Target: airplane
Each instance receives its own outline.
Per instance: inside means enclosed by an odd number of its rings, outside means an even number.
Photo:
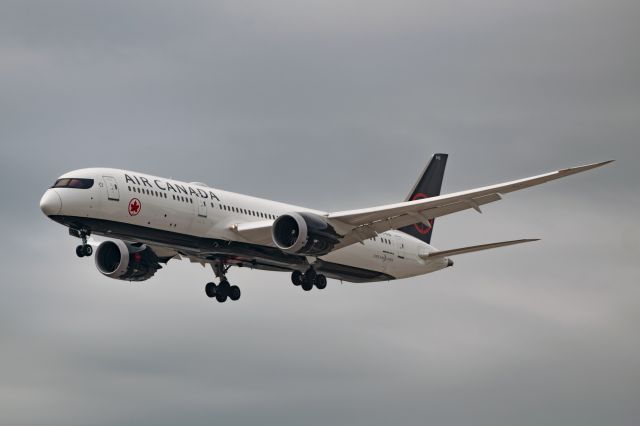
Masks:
[[[423,275],[453,266],[452,256],[535,241],[538,239],[522,239],[443,250],[438,250],[430,244],[435,218],[470,209],[482,213],[481,206],[500,200],[505,194],[603,166],[613,160],[564,169],[523,179],[442,195],[440,194],[448,154],[440,153],[434,155],[404,201],[385,205],[346,211],[326,212],[216,189],[199,182],[188,183],[132,171],[109,168],[86,168],[64,173],[43,195],[40,202],[41,211],[51,219],[69,228],[69,234],[82,240],[75,250],[78,257],[94,256],[98,271],[109,278],[137,282],[147,280],[172,259],[185,259],[210,267],[218,281],[205,284],[205,295],[220,302],[239,300],[241,293],[239,286],[230,284],[226,274],[232,266],[291,273],[291,282],[306,291],[326,288],[327,278],[356,283],[387,281]],[[101,242],[94,240],[92,234],[108,238]]]

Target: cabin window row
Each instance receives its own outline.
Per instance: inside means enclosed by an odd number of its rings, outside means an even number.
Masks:
[[[258,211],[231,206],[220,204],[220,208],[225,211],[233,212],[242,214],[249,215],[260,218],[267,219],[275,220],[277,216],[272,214]]]
[[[168,194],[154,190],[150,190],[146,188],[132,187],[128,185],[128,191],[135,192],[140,194],[144,194],[161,198],[168,198]],[[176,201],[193,204],[193,198],[186,197],[179,195],[172,195],[172,199]]]
[[[172,198],[177,201],[193,204],[193,199],[179,195],[172,195]]]
[[[275,220],[277,216],[272,214],[231,206],[221,204],[220,208],[225,211],[233,212],[252,216],[265,219]],[[145,188],[134,187],[128,186],[128,191],[163,198],[168,198],[167,194],[158,191]],[[172,194],[172,200],[193,204],[193,199],[179,195]],[[215,209],[215,204],[211,201],[211,207]]]
[[[167,198],[167,194],[154,190],[150,190],[146,188],[141,188],[128,186],[128,190],[131,192],[135,192],[140,194],[144,194],[161,198]]]
[[[379,240],[377,239],[379,238],[382,243],[385,244],[391,245],[392,244],[391,240],[386,238],[380,237],[375,237],[369,238],[369,240],[375,241]]]

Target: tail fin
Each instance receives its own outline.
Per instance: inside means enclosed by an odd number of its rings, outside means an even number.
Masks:
[[[440,195],[446,163],[448,158],[448,154],[438,153],[440,154],[434,154],[420,178],[416,183],[411,191],[405,201],[409,201],[414,200],[432,197]],[[422,223],[418,223],[400,228],[399,230],[415,237],[427,243],[430,243],[434,225],[434,219],[430,219],[428,225]]]

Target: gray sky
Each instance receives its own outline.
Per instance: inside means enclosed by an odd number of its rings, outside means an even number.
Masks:
[[[640,292],[638,198],[640,147],[640,7],[638,1],[335,1],[158,1],[0,0],[0,156],[3,293],[0,303],[0,424],[179,425],[183,424],[376,425],[636,425],[640,415]],[[450,153],[444,191],[449,192],[613,157],[615,165],[512,195],[478,213],[466,212],[438,220],[432,243],[441,248],[524,237],[543,238],[536,244],[458,257],[455,267],[431,275],[390,283],[347,286],[331,281],[326,291],[305,293],[291,285],[287,274],[233,270],[229,277],[244,290],[241,302],[218,305],[203,294],[211,271],[177,261],[145,283],[130,284],[101,277],[90,260],[74,257],[75,240],[39,212],[38,199],[57,176],[71,169],[96,165],[126,168],[328,210],[360,207],[402,200],[432,152]]]

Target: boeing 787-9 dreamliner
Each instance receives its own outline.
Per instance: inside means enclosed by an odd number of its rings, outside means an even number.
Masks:
[[[229,283],[226,272],[233,266],[290,273],[292,283],[306,291],[326,288],[327,278],[360,283],[393,280],[422,275],[453,266],[452,256],[528,242],[535,239],[521,239],[438,251],[430,244],[435,218],[469,209],[481,212],[481,206],[500,200],[505,194],[599,167],[612,161],[569,168],[536,176],[444,195],[440,194],[448,154],[435,154],[404,201],[395,203],[347,211],[329,212],[310,209],[212,188],[205,184],[196,182],[187,183],[131,171],[107,168],[89,168],[71,171],[59,177],[41,198],[40,209],[51,219],[69,228],[69,233],[83,241],[75,250],[78,257],[89,257],[95,252],[96,268],[106,277],[128,281],[143,281],[150,278],[172,259],[184,259],[210,266],[218,280],[205,285],[206,295],[220,302],[240,299],[240,288]],[[92,234],[109,238],[101,242],[93,241]]]

